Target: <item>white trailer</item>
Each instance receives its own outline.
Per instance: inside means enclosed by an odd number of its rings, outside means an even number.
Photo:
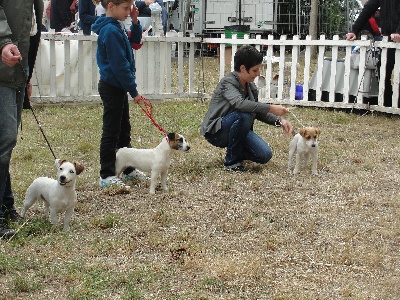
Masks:
[[[250,33],[255,33],[270,32],[274,31],[274,0],[238,0],[234,1],[230,0],[190,0],[190,9],[186,32],[193,33],[197,35],[211,33],[224,33],[225,26],[242,25],[250,25]],[[179,1],[179,5],[174,9],[170,9],[170,16],[169,21],[173,26],[175,30],[183,31],[184,27],[184,23],[187,0]]]

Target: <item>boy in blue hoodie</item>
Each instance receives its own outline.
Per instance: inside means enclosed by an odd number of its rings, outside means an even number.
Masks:
[[[116,149],[124,147],[131,147],[130,143],[131,139],[130,134],[131,128],[129,116],[129,105],[127,92],[128,92],[137,104],[141,98],[135,80],[135,62],[132,48],[136,50],[141,47],[142,28],[138,20],[138,11],[132,0],[101,0],[101,4],[106,10],[106,14],[99,17],[92,26],[92,31],[98,34],[97,62],[100,74],[98,90],[103,103],[103,123],[100,147],[100,179],[99,183],[101,187],[107,187],[114,186],[129,189],[130,187],[123,182],[134,177],[143,180],[147,177],[138,170],[129,167],[124,173],[122,180],[115,176]],[[125,28],[124,22],[130,14],[132,21],[129,33]]]

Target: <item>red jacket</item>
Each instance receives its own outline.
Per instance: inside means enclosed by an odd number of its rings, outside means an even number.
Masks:
[[[380,30],[375,18],[373,17],[372,16],[369,20],[369,24],[371,28],[372,33],[376,36],[380,36],[381,34]]]

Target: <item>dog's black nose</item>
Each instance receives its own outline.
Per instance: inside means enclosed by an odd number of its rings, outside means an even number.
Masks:
[[[65,181],[66,179],[67,178],[63,175],[61,176],[60,177],[60,181]]]
[[[315,147],[315,144],[312,144],[312,147]]]

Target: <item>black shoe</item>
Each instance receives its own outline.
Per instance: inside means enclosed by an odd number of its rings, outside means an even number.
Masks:
[[[238,163],[228,166],[224,165],[224,169],[228,171],[237,172],[244,172],[245,170],[244,166],[240,163]]]
[[[13,229],[9,228],[5,220],[3,219],[4,218],[0,219],[0,238],[8,238],[14,235],[15,233],[15,231]]]
[[[4,215],[5,220],[9,222],[17,222],[23,220],[23,218],[17,213],[15,209],[10,209],[12,210],[5,210]]]

